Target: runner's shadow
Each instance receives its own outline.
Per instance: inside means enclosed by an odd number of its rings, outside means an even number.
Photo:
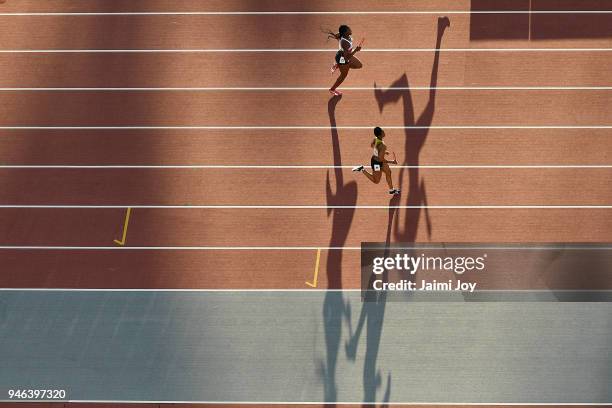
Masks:
[[[324,380],[324,394],[325,402],[337,402],[336,366],[342,330],[343,316],[350,312],[341,291],[331,291],[326,291],[323,309],[326,349],[326,362],[320,366],[321,375]],[[329,171],[326,177],[326,194],[328,206],[338,205],[353,206],[357,203],[357,184],[354,180],[345,184],[342,168],[334,168],[335,182],[335,193],[331,188]],[[332,217],[332,229],[329,247],[344,247],[354,216],[355,208],[344,208],[342,209],[327,209],[327,215]],[[342,289],[342,269],[343,250],[329,250],[327,254],[326,270],[329,289]],[[336,128],[335,107],[342,97],[334,97],[329,100],[328,106],[334,162],[334,166],[341,166],[342,164],[338,132]]]
[[[365,325],[366,331],[366,345],[363,374],[364,407],[375,403],[377,390],[382,384],[382,376],[376,366],[382,333],[387,297],[387,291],[366,290],[362,302],[362,306],[358,322],[355,331],[349,338],[345,345],[345,351],[348,359],[355,360],[358,344]],[[388,220],[385,241],[385,248],[383,257],[388,257],[390,253],[391,234],[394,217],[397,211],[396,207],[401,200],[396,196],[389,201]],[[382,402],[386,405],[389,401],[390,395],[391,373],[387,377],[387,387]],[[372,273],[367,288],[372,287],[373,280],[380,278]],[[389,281],[386,270],[381,276],[383,281]]]
[[[376,367],[383,326],[387,297],[386,292],[368,291],[364,299],[359,319],[354,333],[344,346],[348,359],[356,359],[357,348],[364,326],[366,327],[366,348],[363,373],[364,405],[376,403],[376,392],[382,381],[380,372]],[[401,87],[400,90],[390,89],[386,91],[375,89],[375,96],[381,113],[387,104],[392,104],[401,100],[403,104],[405,132],[405,157],[403,165],[418,166],[420,153],[426,139],[434,114],[437,78],[440,52],[436,50],[432,70],[429,100],[424,110],[416,121],[407,75],[403,74],[399,79],[392,84],[391,88]],[[424,182],[420,179],[419,168],[410,168],[408,173],[409,183],[406,205],[417,207],[406,210],[403,230],[399,228],[399,212],[395,207],[400,204],[400,197],[394,197],[389,204],[385,251],[384,256],[389,256],[392,231],[396,242],[412,243],[416,240],[421,205],[427,205]],[[438,23],[436,49],[439,49],[444,31],[451,24],[447,18],[441,18]],[[383,404],[387,404],[390,397],[390,383],[391,377],[389,373]],[[428,234],[430,237],[432,229],[429,215],[425,209]],[[402,167],[399,177],[399,186],[403,186],[404,170]],[[384,272],[382,280],[389,279]],[[417,277],[412,275],[409,279],[413,280]],[[398,218],[394,224],[396,213]]]
[[[440,46],[445,29],[450,26],[449,18],[439,18],[438,23],[438,28],[434,59],[430,83],[429,99],[425,108],[419,117],[415,119],[414,107],[408,81],[407,75],[403,74],[399,79],[392,84],[391,88],[402,87],[397,90],[393,89],[385,90],[375,88],[375,96],[381,113],[386,105],[402,101],[405,131],[404,161],[402,166],[418,166],[420,154],[425,142],[434,117],[437,81],[440,53]],[[394,237],[397,242],[413,243],[416,239],[422,204],[427,206],[427,200],[424,180],[421,179],[418,167],[407,168],[409,185],[406,197],[406,206],[415,207],[406,209],[403,222],[403,228],[400,230],[400,220],[398,214],[398,221],[394,227]],[[432,227],[428,211],[424,208],[428,236],[431,237]],[[403,186],[406,169],[401,167],[399,175],[399,186]]]

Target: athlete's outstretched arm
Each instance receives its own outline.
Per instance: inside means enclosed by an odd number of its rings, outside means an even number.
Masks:
[[[395,155],[395,153],[393,153],[393,160],[391,160],[385,159],[384,161],[385,163],[394,164],[398,164],[397,159]],[[387,152],[384,153],[387,155],[391,154],[387,151]]]

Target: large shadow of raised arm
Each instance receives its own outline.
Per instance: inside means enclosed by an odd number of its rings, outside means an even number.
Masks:
[[[401,87],[401,89],[375,90],[375,95],[381,113],[386,105],[402,101],[405,131],[404,166],[414,166],[408,169],[409,188],[406,197],[406,206],[417,207],[407,209],[403,221],[403,229],[400,229],[400,217],[394,227],[394,235],[397,242],[415,242],[421,209],[420,205],[427,205],[427,200],[424,181],[420,177],[418,165],[421,151],[425,143],[434,116],[436,96],[436,91],[441,42],[445,29],[451,25],[447,17],[438,19],[438,26],[435,55],[431,75],[429,97],[426,107],[416,120],[407,75],[403,74],[399,79],[392,84],[391,88]],[[426,208],[425,211],[428,233],[431,237],[431,222]],[[399,174],[399,185],[402,187],[406,169],[402,168]]]
[[[358,344],[364,328],[366,326],[366,346],[363,373],[363,387],[364,393],[363,400],[364,408],[376,404],[376,394],[378,389],[382,384],[382,376],[377,366],[377,361],[382,333],[387,297],[386,291],[379,291],[367,290],[362,300],[362,306],[359,318],[354,332],[349,338],[345,345],[346,356],[350,359],[355,361]],[[390,200],[388,214],[387,229],[385,239],[385,247],[383,257],[388,257],[390,253],[391,234],[394,217],[397,211],[396,207],[399,203],[399,197],[395,196]],[[386,389],[383,397],[382,406],[386,406],[390,400],[391,380],[391,373],[388,373]],[[372,288],[373,280],[380,278],[372,273],[367,287]],[[386,272],[382,276],[382,281],[389,281]]]
[[[345,346],[347,358],[356,359],[358,345],[364,326],[366,330],[366,346],[363,375],[364,407],[376,404],[376,393],[383,383],[380,371],[376,366],[382,331],[387,298],[386,292],[368,291],[365,296],[360,315],[354,332]],[[418,166],[420,153],[426,139],[434,114],[438,68],[440,52],[436,50],[431,75],[429,99],[426,107],[419,117],[415,120],[414,108],[410,91],[407,75],[403,74],[391,87],[402,89],[375,90],[375,94],[381,113],[386,104],[392,104],[401,100],[403,104],[405,131],[405,157],[403,165]],[[389,204],[388,220],[385,241],[386,243],[384,257],[389,257],[392,231],[397,242],[415,242],[421,208],[408,209],[405,215],[404,228],[399,229],[399,217],[394,223],[394,218],[399,211],[394,208],[400,204],[400,197],[394,197]],[[420,180],[419,169],[413,167],[408,170],[409,184],[406,205],[418,207],[422,204],[427,205],[424,182]],[[440,18],[438,24],[436,49],[440,48],[443,33],[450,23],[447,18]],[[390,397],[391,373],[387,377],[387,384],[382,403],[384,407],[388,404]],[[399,186],[403,186],[404,169],[401,168],[399,178]],[[428,232],[431,236],[431,225],[428,214],[426,213]],[[387,275],[383,274],[383,280],[387,280]]]

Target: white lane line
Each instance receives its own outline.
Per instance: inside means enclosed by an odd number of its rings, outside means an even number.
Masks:
[[[386,210],[391,209],[612,209],[612,205],[399,205],[395,206],[385,205],[191,205],[187,204],[183,205],[134,205],[130,204],[118,205],[82,205],[60,204],[35,204],[31,205],[9,204],[1,204],[0,209],[123,209],[127,208],[138,209],[232,209],[240,210],[263,209],[263,210],[272,209],[382,209]]]
[[[196,404],[209,405],[287,405],[292,406],[321,405],[325,406],[330,405],[364,405],[363,401],[345,402],[339,402],[309,401],[299,402],[293,401],[289,402],[267,401],[172,401],[164,400],[160,401],[150,400],[82,400],[69,399],[71,400],[37,400],[37,402],[63,402],[85,404],[93,403],[98,404],[122,404],[126,405],[143,404],[169,404],[192,405]],[[385,402],[385,405],[396,406],[465,406],[512,406],[523,407],[532,406],[571,407],[575,406],[580,407],[598,406],[609,407],[611,403],[532,403],[528,402],[514,403],[507,403],[489,402],[485,403],[463,402],[454,403],[444,402]],[[4,402],[15,403],[15,400],[6,400],[0,399],[0,402]],[[366,403],[369,405],[375,405],[375,403]],[[23,400],[23,402],[28,401],[32,400]]]
[[[134,125],[132,126],[0,126],[0,130],[329,130],[333,129],[342,130],[371,130],[373,126],[259,126],[190,126],[186,125],[172,126],[144,126]],[[612,129],[612,125],[455,125],[409,126],[397,126],[387,125],[384,129],[425,129],[458,130],[465,129],[469,130],[494,129],[530,130],[541,129],[559,130],[566,129]]]
[[[282,15],[461,15],[484,14],[584,14],[611,14],[612,10],[502,10],[457,10],[437,11],[417,10],[361,11],[353,10],[355,11],[169,11],[147,12],[130,11],[122,12],[14,12],[0,13],[0,16],[114,16],[138,16],[175,15],[196,16],[201,15],[205,16],[242,15],[267,15],[271,16]]]
[[[18,246],[2,245],[0,250],[30,250],[53,251],[57,250],[74,251],[84,251],[88,250],[97,251],[117,250],[150,251],[246,251],[244,250],[253,251],[257,250],[266,251],[310,251],[318,249],[332,251],[338,250],[357,251],[363,250],[361,246],[324,247],[320,246],[131,246],[35,246]],[[485,246],[481,247],[452,247],[446,247],[447,250],[498,250],[502,251],[509,250],[553,250],[557,249],[570,250],[612,250],[612,246],[604,247],[573,247],[569,246],[549,247],[544,246],[540,247],[489,247]],[[405,249],[428,250],[428,249],[437,250],[442,249],[439,247],[409,247],[393,246],[389,248],[398,250]]]
[[[274,289],[270,288],[254,289],[250,289],[246,288],[242,289],[173,289],[166,288],[156,289],[142,289],[104,288],[97,289],[93,288],[85,288],[81,289],[73,288],[0,288],[0,292],[86,292],[231,292],[229,293],[238,292],[318,292],[360,292],[362,289],[323,289],[319,288],[305,289]],[[581,290],[571,291],[572,292],[578,292]],[[593,292],[591,291],[585,290],[585,292]],[[485,290],[478,290],[482,292]],[[605,290],[601,290],[603,293]]]
[[[23,54],[28,53],[309,53],[319,52],[332,53],[338,49],[326,48],[328,49],[6,49],[0,50],[0,53],[19,53]],[[390,48],[386,49],[362,49],[361,52],[367,52],[380,53],[387,52],[391,53],[406,52],[516,52],[611,52],[612,48],[442,48],[438,49],[434,48]]]
[[[249,250],[264,250],[268,251],[285,250],[307,251],[320,249],[331,250],[355,250],[362,249],[359,247],[312,247],[304,246],[300,247],[282,246],[254,246],[234,247],[212,246],[153,246],[141,247],[119,246],[0,246],[0,250],[74,250],[78,251],[83,250],[132,250],[153,251],[158,250],[181,251],[222,251],[229,250],[234,251]]]
[[[6,87],[0,88],[0,92],[200,92],[223,91],[244,91],[248,92],[253,91],[261,92],[272,91],[321,91],[328,92],[329,87]],[[612,86],[463,86],[441,86],[437,87],[419,86],[411,87],[390,87],[386,88],[374,87],[341,87],[340,90],[345,91],[364,91],[385,90],[383,91],[395,90],[399,91],[406,90],[410,91],[433,90],[468,91],[511,91],[515,90],[520,91],[545,91],[568,90],[612,90]]]
[[[213,288],[192,289],[176,288],[160,288],[158,289],[146,288],[64,288],[0,288],[0,292],[129,292],[213,292],[230,293],[253,292],[302,292],[306,293],[319,292],[360,292],[363,290],[354,288],[338,289],[330,289],[314,288],[310,289],[292,288],[283,289],[267,288],[254,289],[250,288],[223,289]],[[591,290],[587,289],[485,289],[476,289],[477,293],[505,294],[516,293],[582,293],[586,294],[590,293],[605,294],[612,293],[611,289],[595,289]],[[445,291],[441,290],[436,292],[437,294],[452,293],[456,293],[456,291]],[[422,295],[427,297],[427,294]]]
[[[143,401],[99,400],[71,400],[68,402],[77,403],[82,403],[137,404],[200,404],[227,405],[239,405],[243,404],[256,405],[352,405],[364,405],[363,401],[345,402],[282,402],[274,401],[270,402],[232,401]],[[384,402],[385,405],[399,406],[404,405],[427,406],[452,406],[456,405],[475,406],[514,406],[525,407],[530,405],[537,406],[551,406],[555,407],[572,406],[600,406],[609,407],[611,403],[531,403],[527,402],[515,403],[499,403],[495,402],[481,403],[465,402],[455,403],[443,402],[439,403],[427,402]],[[6,402],[15,402],[15,400],[6,400]],[[372,402],[367,405],[376,405]]]
[[[216,169],[351,169],[356,166],[344,165],[339,166],[331,165],[0,165],[0,169]],[[391,165],[390,168],[395,169],[608,169],[612,168],[612,164],[602,164],[600,165]]]

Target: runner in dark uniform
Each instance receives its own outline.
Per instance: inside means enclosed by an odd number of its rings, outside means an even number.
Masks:
[[[387,148],[383,141],[385,134],[383,130],[379,127],[375,127],[374,132],[375,138],[370,145],[373,149],[373,153],[371,160],[372,174],[370,174],[362,164],[352,169],[356,172],[361,172],[371,181],[377,185],[380,181],[383,173],[385,174],[387,183],[389,187],[389,194],[396,195],[400,194],[400,190],[393,187],[393,185],[389,163],[393,164],[397,164],[397,160],[394,153],[394,160],[388,160],[384,157],[388,155]]]
[[[334,84],[329,90],[332,95],[337,96],[341,95],[342,93],[336,89],[346,78],[350,69],[358,69],[362,68],[362,63],[354,55],[361,50],[361,44],[354,48],[353,47],[352,32],[349,26],[345,25],[340,25],[338,34],[327,30],[328,38],[334,38],[339,41],[339,49],[335,56],[335,63],[332,67],[332,74],[338,67],[340,71],[340,75]]]

